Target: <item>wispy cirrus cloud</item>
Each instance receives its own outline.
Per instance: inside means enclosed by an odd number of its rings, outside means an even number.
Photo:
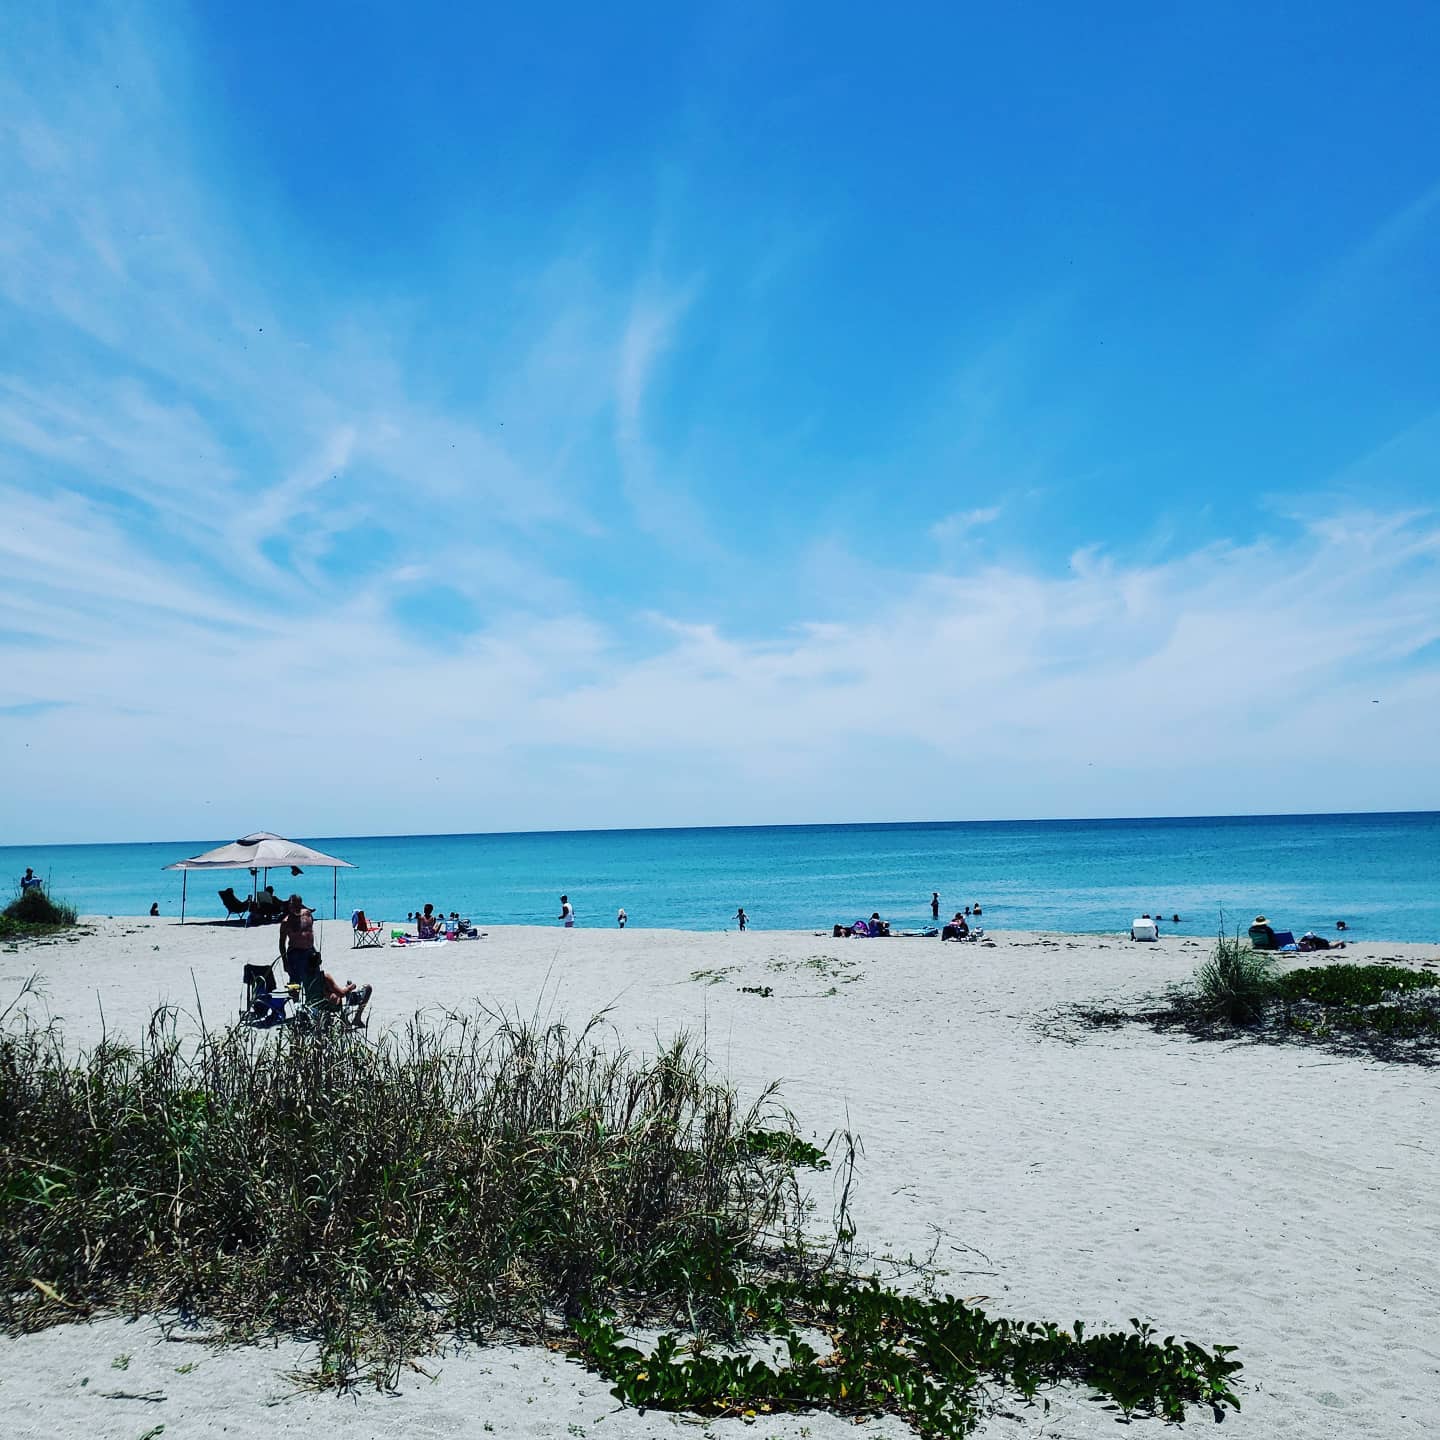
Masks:
[[[278,289],[247,251],[227,202],[208,182],[180,104],[194,91],[183,54],[140,13],[101,9],[83,36],[40,13],[13,17],[28,63],[0,63],[0,91],[10,126],[0,179],[14,201],[0,215],[0,317],[25,342],[26,370],[0,375],[0,501],[15,520],[0,602],[23,628],[35,623],[33,597],[64,592],[63,614],[98,604],[126,550],[133,605],[165,604],[165,576],[192,569],[207,577],[185,596],[194,623],[225,623],[235,612],[255,616],[260,593],[275,607],[321,610],[383,604],[390,570],[413,557],[483,603],[477,613],[551,608],[570,599],[571,578],[538,537],[592,539],[601,532],[585,488],[568,485],[565,471],[608,398],[614,349],[628,332],[625,314],[599,294],[583,266],[556,267],[531,326],[496,357],[496,411],[512,425],[415,394],[381,325],[364,325],[363,299]]]
[[[68,702],[49,700],[37,700],[11,705],[0,706],[0,718],[23,719],[32,719],[64,708]]]

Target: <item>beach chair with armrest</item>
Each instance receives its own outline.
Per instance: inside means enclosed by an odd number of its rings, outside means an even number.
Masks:
[[[242,1020],[252,1024],[274,1023],[283,1019],[286,996],[276,988],[273,966],[247,963],[243,967],[244,1004],[241,1013]]]
[[[318,965],[302,984],[295,1019],[302,1028],[321,1029],[336,1023],[347,1029],[364,1029],[367,1022],[362,1013],[363,1005],[358,998],[337,998],[329,993]],[[363,992],[364,1002],[369,1000],[370,988],[366,985]]]
[[[227,920],[233,918],[248,919],[250,904],[249,900],[240,900],[232,887],[226,887],[217,892],[225,908]]]
[[[1272,950],[1277,948],[1277,934],[1270,925],[1262,923],[1256,923],[1249,926],[1248,935],[1253,950]]]
[[[285,901],[276,895],[270,886],[257,892],[250,904],[250,923],[266,923],[280,919],[285,911]]]
[[[352,914],[353,948],[364,948],[379,947],[382,943],[384,924],[370,922],[363,910],[357,910]]]

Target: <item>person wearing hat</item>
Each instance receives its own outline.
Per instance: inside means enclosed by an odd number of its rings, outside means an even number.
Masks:
[[[1249,936],[1253,949],[1272,950],[1276,948],[1274,929],[1263,914],[1258,914],[1249,929]]]

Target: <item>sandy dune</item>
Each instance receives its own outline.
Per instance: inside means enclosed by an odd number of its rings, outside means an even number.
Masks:
[[[1138,999],[1190,974],[1208,940],[1171,935],[1148,947],[1117,938],[1006,933],[984,948],[920,940],[848,941],[791,932],[715,933],[494,928],[480,943],[350,953],[348,924],[327,922],[327,970],[377,985],[373,1030],[424,1008],[470,1001],[578,1023],[603,1008],[620,1041],[642,1047],[683,1029],[705,1032],[713,1061],[745,1089],[781,1078],[788,1103],[819,1140],[848,1123],[865,1142],[855,1210],[863,1242],[897,1259],[936,1251],[948,1288],[1017,1315],[1108,1325],[1141,1316],[1167,1332],[1241,1347],[1244,1409],[1226,1433],[1255,1437],[1433,1436],[1440,1407],[1440,1145],[1436,1124],[1440,1074],[1289,1047],[1203,1044],[1129,1028],[1068,1041],[1044,1023],[1058,1005]],[[0,1435],[139,1437],[163,1423],[165,1440],[220,1436],[508,1435],[671,1435],[689,1420],[619,1411],[602,1381],[548,1354],[495,1347],[436,1357],[395,1396],[338,1400],[296,1392],[285,1376],[303,1357],[296,1346],[224,1352],[164,1340],[153,1323],[109,1320],[0,1343]],[[238,1010],[240,964],[272,958],[276,931],[117,918],[97,921],[86,938],[0,953],[0,994],[6,1001],[33,969],[77,1045],[109,1029],[133,1035],[158,1002],[222,1025]],[[984,1435],[1117,1436],[1113,1421],[1079,1395],[1060,1394],[1049,1412],[991,1421]],[[830,1416],[699,1426],[716,1434],[839,1436],[855,1428]],[[1346,958],[1437,959],[1431,946],[1352,945]],[[874,1436],[910,1433],[889,1420],[864,1427]],[[771,985],[771,998],[741,993],[742,985]]]

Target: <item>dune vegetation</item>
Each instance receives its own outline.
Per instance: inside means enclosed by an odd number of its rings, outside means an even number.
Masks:
[[[55,901],[40,885],[21,891],[0,913],[0,940],[13,940],[50,935],[76,925],[78,917],[75,907],[63,901]]]
[[[1173,990],[1162,1003],[1132,1010],[1080,1007],[1075,1016],[1085,1024],[1104,1027],[1139,1021],[1159,1030],[1183,1029],[1200,1038],[1233,1038],[1244,1035],[1270,1042],[1318,1043],[1339,1053],[1362,1053],[1388,1061],[1434,1065],[1440,1058],[1440,968],[1417,969],[1390,963],[1355,964],[1339,960],[1282,972],[1279,966],[1286,957],[1269,951],[1255,951],[1246,941],[1222,933],[1189,984]]]
[[[806,1409],[902,1416],[923,1436],[963,1436],[1001,1398],[1039,1402],[1059,1382],[1084,1384],[1121,1413],[1179,1419],[1190,1406],[1236,1407],[1230,1351],[1160,1338],[1138,1321],[1118,1333],[995,1317],[948,1295],[899,1293],[863,1272],[845,1204],[852,1175],[844,1136],[821,1148],[809,1141],[772,1089],[748,1102],[712,1076],[704,1054],[684,1038],[646,1059],[602,1045],[600,1032],[472,1016],[411,1025],[374,1042],[346,1031],[231,1028],[183,1045],[166,1011],[133,1044],[111,1038],[76,1056],[20,1006],[0,1025],[0,1318],[13,1333],[110,1311],[184,1318],[220,1343],[263,1334],[293,1334],[317,1345],[313,1385],[394,1384],[400,1368],[454,1336],[482,1342],[500,1336],[550,1345],[605,1376],[628,1404],[719,1415]],[[800,1178],[828,1173],[839,1197],[832,1216],[818,1213]],[[666,1332],[643,1353],[626,1339],[636,1324]]]

